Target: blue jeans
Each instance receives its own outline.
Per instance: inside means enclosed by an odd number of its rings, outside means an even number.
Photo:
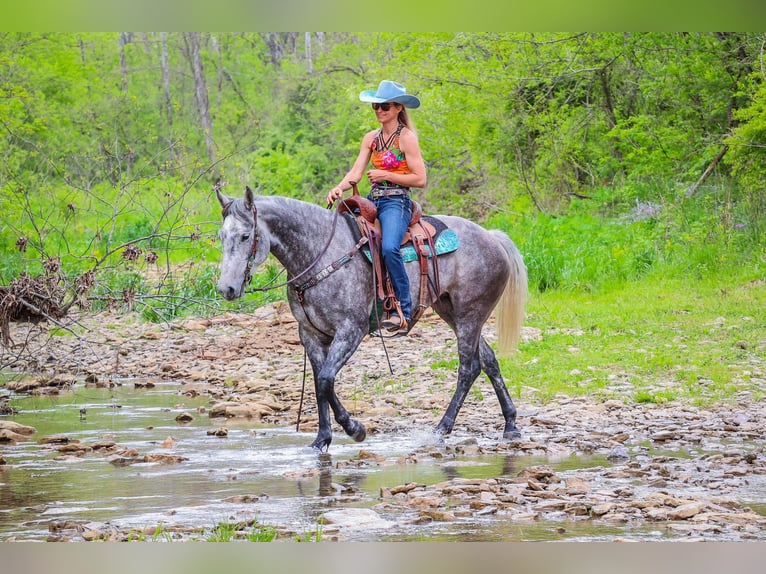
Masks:
[[[411,198],[407,195],[381,197],[375,201],[381,226],[382,242],[382,257],[390,277],[396,298],[399,300],[404,318],[409,322],[412,315],[412,303],[409,279],[406,273],[400,249],[401,242],[407,230],[412,214]]]

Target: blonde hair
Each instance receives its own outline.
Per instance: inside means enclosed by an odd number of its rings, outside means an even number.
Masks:
[[[408,113],[404,105],[400,104],[401,108],[398,114],[398,119],[399,123],[403,125],[415,133],[415,128],[414,124],[410,118]]]

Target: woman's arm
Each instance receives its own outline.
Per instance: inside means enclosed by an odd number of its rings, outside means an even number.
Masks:
[[[337,199],[342,197],[344,191],[351,189],[351,182],[359,182],[364,175],[364,171],[369,163],[371,155],[371,146],[372,140],[378,132],[374,130],[365,135],[361,144],[359,153],[352,167],[337,186],[330,190],[327,197],[327,203],[331,204]]]

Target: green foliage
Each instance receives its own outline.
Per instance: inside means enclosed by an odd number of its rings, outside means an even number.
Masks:
[[[763,34],[747,33],[282,33],[10,33],[0,35],[0,280],[5,284],[23,272],[40,273],[44,259],[60,258],[64,274],[72,279],[89,270],[98,272],[95,303],[135,309],[155,321],[241,305],[246,308],[284,297],[284,289],[250,294],[239,304],[224,303],[215,296],[216,231],[220,215],[209,186],[216,178],[230,182],[233,195],[249,184],[267,194],[281,194],[317,202],[348,171],[364,133],[377,125],[369,108],[358,101],[358,93],[385,78],[400,80],[422,99],[422,108],[411,111],[428,169],[429,186],[415,192],[426,211],[461,215],[507,230],[525,255],[533,290],[595,290],[660,274],[700,278],[738,268],[762,270],[766,226],[766,196],[763,192],[766,98],[760,60]],[[199,93],[206,93],[212,126],[212,151],[200,121]],[[204,85],[192,74],[192,38],[199,42]],[[728,151],[705,182],[697,182],[726,144]],[[254,279],[255,288],[275,277],[274,264]],[[178,274],[189,261],[197,266]]]
[[[669,191],[649,192],[645,189],[627,187],[617,191],[606,188],[595,190],[592,197],[570,205],[567,213],[553,216],[538,213],[529,215],[497,214],[486,222],[487,226],[505,230],[517,244],[525,259],[531,288],[541,292],[551,289],[580,290],[589,291],[611,284],[618,284],[652,275],[703,277],[743,268],[756,271],[764,269],[764,237],[755,233],[744,205],[734,201],[732,190],[716,187],[706,188],[692,198],[676,200]],[[643,197],[657,197],[662,203],[647,202]]]

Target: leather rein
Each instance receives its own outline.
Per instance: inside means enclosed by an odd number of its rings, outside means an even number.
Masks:
[[[336,270],[345,265],[361,247],[366,242],[366,238],[362,238],[353,249],[303,283],[294,287],[298,293],[299,301],[303,301],[303,293]],[[315,258],[303,271],[291,278],[279,284],[256,288],[246,291],[249,292],[264,292],[286,286],[292,286],[299,279],[306,275],[318,262],[328,250],[335,236],[339,212],[335,210],[330,236],[324,247]],[[260,234],[257,223],[257,208],[253,201],[251,208],[254,230],[254,236],[243,278],[243,286],[249,285],[252,280],[255,257],[260,241]],[[223,219],[228,216],[230,204],[227,204],[222,210]]]

